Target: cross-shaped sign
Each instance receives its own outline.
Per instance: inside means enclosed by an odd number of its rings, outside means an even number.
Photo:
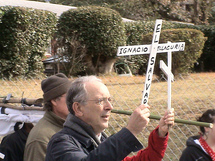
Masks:
[[[160,67],[163,72],[164,72],[168,79],[168,110],[172,109],[171,108],[171,81],[174,81],[174,76],[171,71],[172,65],[172,54],[170,50],[168,53],[168,59],[167,57],[168,61],[168,66],[166,66],[166,64],[162,61],[164,60],[160,60]],[[169,41],[168,43],[170,43]]]
[[[146,45],[126,46],[121,46],[119,47],[117,52],[117,56],[140,55],[138,54],[148,54],[150,53],[147,70],[146,75],[145,85],[144,88],[142,100],[142,104],[148,104],[148,101],[150,90],[154,68],[156,58],[156,54],[158,53],[162,53],[166,52],[170,53],[176,51],[183,51],[185,47],[185,42],[169,43],[171,42],[164,44],[158,44],[159,42],[160,35],[162,23],[162,20],[159,19],[157,20],[156,21],[153,35],[152,44],[150,45]],[[171,80],[173,77],[173,75],[171,73],[171,63],[171,59],[168,58],[168,68],[167,65],[166,67],[164,62],[161,64],[162,68],[161,68],[164,72],[168,73],[167,75],[170,79],[170,83],[171,85]],[[168,100],[171,100],[171,91],[170,93],[168,92],[168,96]],[[168,80],[168,87],[170,87],[169,82]],[[172,90],[170,89],[167,91]]]

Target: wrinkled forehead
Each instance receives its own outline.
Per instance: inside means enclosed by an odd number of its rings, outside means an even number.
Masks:
[[[110,95],[109,91],[106,85],[101,82],[97,81],[92,81],[90,82],[86,82],[85,87],[89,98],[90,97],[109,97]]]

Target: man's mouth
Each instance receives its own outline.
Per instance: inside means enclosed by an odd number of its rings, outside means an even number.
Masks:
[[[107,119],[109,119],[110,115],[106,115],[102,116],[102,118]]]

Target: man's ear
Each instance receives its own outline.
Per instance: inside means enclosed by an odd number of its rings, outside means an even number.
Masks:
[[[57,99],[52,99],[51,102],[55,107],[57,105],[56,100]]]
[[[78,117],[83,116],[82,106],[79,104],[81,103],[75,102],[73,104],[73,110],[75,114],[75,116],[80,116]]]

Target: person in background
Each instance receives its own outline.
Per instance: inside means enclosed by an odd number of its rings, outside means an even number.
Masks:
[[[119,132],[109,137],[108,138],[104,131],[108,126],[109,119],[113,108],[111,101],[110,93],[107,88],[102,82],[101,80],[94,76],[84,76],[86,77],[81,77],[74,80],[67,94],[66,102],[70,113],[65,121],[63,129],[52,137],[48,145],[47,150],[46,161],[65,161],[69,160],[74,161],[122,161],[120,160],[129,161],[149,161],[161,161],[164,156],[167,145],[169,128],[174,124],[174,115],[173,110],[165,113],[164,117],[162,117],[157,128],[150,133],[148,147],[142,151],[143,145],[138,141],[137,136],[148,124],[150,115],[149,106],[145,105],[141,105],[135,109],[130,118],[126,127],[121,129]],[[134,157],[126,157],[132,152],[140,151]]]
[[[71,84],[71,81],[62,73],[58,73],[58,74],[50,76],[41,82],[41,87],[43,91],[44,107],[45,113],[43,117],[35,126],[31,131],[28,137],[25,148],[24,153],[24,161],[44,161],[45,159],[47,145],[53,134],[54,134],[62,129],[64,123],[67,116],[69,112],[66,103],[66,93],[69,88]]]
[[[22,124],[21,122],[17,122],[14,128],[15,132],[11,134],[5,136],[2,140],[0,146],[0,154],[1,152],[3,156],[4,154],[4,159],[1,160],[5,161],[23,161],[24,150],[27,138],[29,133],[33,127],[34,125],[31,123],[24,123],[21,129],[19,129],[19,125]]]
[[[180,161],[215,161],[215,109],[209,109],[200,116],[197,120],[197,121],[211,123],[213,124],[213,128],[205,127],[201,127],[200,125],[200,135],[189,137],[186,143],[187,147],[184,149],[180,158]]]

